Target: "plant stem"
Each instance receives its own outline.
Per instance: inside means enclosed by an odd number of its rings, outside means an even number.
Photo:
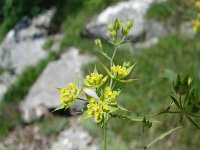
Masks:
[[[114,46],[115,46],[114,52],[112,56],[110,64],[110,68],[111,68],[113,64],[113,60],[115,56],[117,49],[116,43]],[[112,90],[112,85],[113,79],[111,77],[110,83],[110,87]]]
[[[107,119],[106,119],[106,121],[104,122],[104,150],[106,150],[106,142],[107,142]],[[107,115],[106,115],[107,116]],[[106,117],[107,118],[107,117]]]

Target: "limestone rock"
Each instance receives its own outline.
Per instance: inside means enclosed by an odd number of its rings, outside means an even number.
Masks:
[[[87,132],[84,131],[79,128],[75,127],[74,128],[70,128],[64,131],[62,131],[58,138],[58,141],[55,142],[52,147],[51,150],[97,150],[97,146],[93,145],[92,143],[92,139]]]
[[[47,52],[42,48],[47,38],[47,34],[48,30],[47,29],[54,12],[54,10],[49,10],[35,17],[31,20],[30,18],[26,17],[23,18],[13,29],[9,31],[2,43],[0,45],[0,66],[4,68],[5,72],[1,75],[0,79],[0,83],[1,87],[5,86],[7,88],[10,84],[14,82],[17,75],[21,73],[26,67],[30,65],[34,65],[41,59],[46,57],[47,56]],[[5,91],[5,90],[0,91],[0,100]]]
[[[68,51],[63,54],[59,60],[49,63],[48,65],[34,85],[33,85],[24,101],[21,103],[20,107],[22,114],[22,118],[23,118],[25,122],[29,122],[34,119],[40,117],[42,113],[38,113],[37,109],[39,105],[44,105],[48,108],[56,108],[59,104],[59,95],[55,88],[56,87],[64,87],[67,83],[75,81],[76,77],[81,74],[81,66],[83,63],[87,63],[94,59],[90,56],[84,55],[79,55],[78,49],[74,48],[70,48]],[[71,108],[74,110],[81,109],[79,108],[83,107],[83,103],[77,103],[76,108]]]

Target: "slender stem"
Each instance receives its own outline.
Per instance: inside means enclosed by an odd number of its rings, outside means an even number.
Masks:
[[[181,113],[181,111],[176,111],[178,112],[163,110],[165,111],[162,111],[158,113],[157,113],[147,116],[144,117],[149,118],[159,115],[166,113]]]
[[[110,64],[110,68],[111,68],[113,64],[113,60],[115,56],[117,49],[116,43],[115,46],[114,52],[112,56]],[[112,84],[113,80],[111,77],[110,84],[110,88],[112,88]]]
[[[105,118],[103,129],[104,127],[104,150],[106,150],[107,140],[107,122],[108,114],[106,114],[106,120]]]

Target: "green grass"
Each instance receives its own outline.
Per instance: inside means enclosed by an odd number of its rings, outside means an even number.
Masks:
[[[61,130],[67,127],[67,119],[63,117],[59,117],[53,116],[54,117],[50,117],[43,120],[41,121],[40,119],[39,121],[34,123],[35,124],[38,126],[39,126],[40,132],[45,135],[48,136],[55,135],[59,134]]]
[[[193,5],[192,1],[173,0],[167,0],[165,1],[159,1],[161,2],[156,1],[151,4],[147,11],[146,16],[149,19],[156,19],[154,20],[169,22],[169,21],[174,25],[175,25],[181,21],[190,21],[193,17],[194,19],[195,13],[194,9],[192,5]]]
[[[122,47],[117,53],[115,61],[115,64],[119,64],[125,61],[131,61],[131,63],[137,63],[133,73],[129,77],[140,79],[132,84],[128,84],[123,87],[123,91],[119,97],[118,100],[121,105],[135,112],[135,115],[140,116],[148,115],[163,110],[170,101],[169,94],[172,93],[172,81],[168,79],[173,79],[174,73],[189,74],[195,81],[199,87],[200,82],[199,81],[200,51],[200,42],[199,44],[200,35],[198,35],[192,39],[186,39],[177,35],[169,35],[169,36],[162,38],[158,44],[146,49],[142,49],[132,52],[128,51],[127,49]],[[111,133],[109,135],[110,139],[116,138],[113,137],[118,137],[117,143],[113,140],[108,143],[112,145],[114,144],[119,145],[120,140],[122,146],[124,143],[127,150],[138,149],[145,145],[162,132],[170,129],[176,126],[176,122],[179,116],[172,117],[162,115],[162,116],[156,118],[164,122],[164,124],[160,126],[153,126],[149,134],[142,135],[142,128],[141,124],[132,123],[128,121],[117,119],[113,119],[110,123],[109,129]],[[172,136],[170,136],[163,141],[152,147],[155,150],[165,149],[167,150],[173,148],[165,143],[172,141],[175,147],[182,150],[186,149],[196,150],[200,145],[198,141],[200,135],[195,127],[189,123],[184,121],[184,126],[185,128],[179,131]],[[120,147],[112,148],[111,146],[110,150],[120,150]],[[89,131],[96,137],[95,133],[93,133],[95,124],[92,131],[90,128]],[[108,46],[106,50],[110,51],[113,49]],[[103,58],[101,62],[107,62]],[[104,72],[102,68],[100,72]],[[121,88],[121,85],[117,86]]]
[[[173,12],[173,8],[171,4],[167,1],[165,2],[155,2],[151,4],[148,10],[146,15],[147,17],[147,18],[151,19],[155,19],[161,21],[168,19],[172,14]]]

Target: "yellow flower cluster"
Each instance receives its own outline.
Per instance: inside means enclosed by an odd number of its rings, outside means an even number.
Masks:
[[[200,1],[198,0],[195,2],[195,8],[196,6],[199,10],[200,8]]]
[[[110,87],[106,87],[104,93],[104,97],[105,99],[114,100],[118,94],[118,92],[116,91],[111,91]]]
[[[99,85],[102,81],[103,77],[103,75],[96,72],[92,73],[91,74],[86,76],[86,80],[91,86],[95,85]]]
[[[87,104],[87,114],[95,117],[95,121],[98,122],[98,119],[99,121],[102,117],[103,113],[107,111],[108,109],[108,108],[107,104],[100,99],[97,101],[93,98],[91,98],[89,102],[89,104]]]
[[[200,27],[200,2],[199,0],[195,2],[195,6],[199,11],[197,14],[197,17],[193,20],[192,21],[193,29],[196,33],[199,29]]]
[[[77,88],[75,84],[74,83],[70,83],[65,87],[60,89],[60,102],[62,103],[66,103],[70,101],[73,101],[75,98],[75,96],[77,92]]]
[[[117,78],[120,79],[121,79],[127,76],[128,75],[128,71],[126,67],[121,66],[117,65],[118,66],[113,66],[112,65],[111,70],[115,75],[116,73]]]

